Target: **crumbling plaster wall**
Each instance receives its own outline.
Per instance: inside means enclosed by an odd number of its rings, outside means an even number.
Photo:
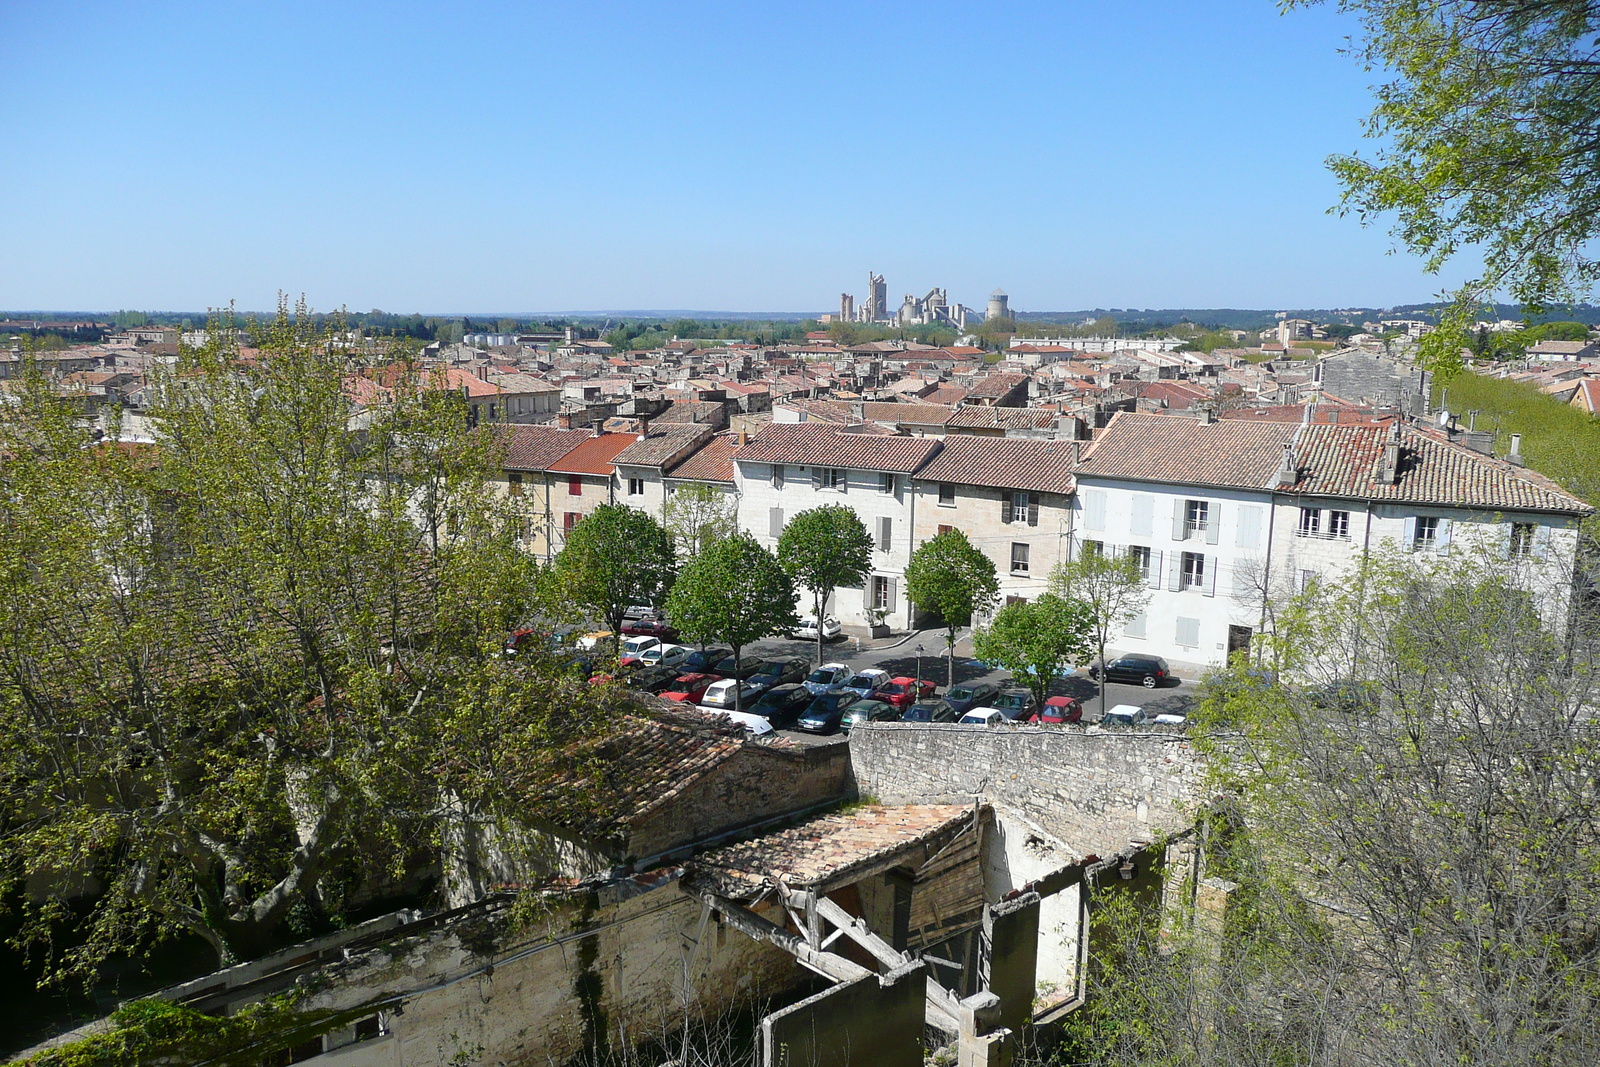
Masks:
[[[710,919],[695,949],[702,906],[673,880],[627,897],[614,888],[565,896],[527,930],[514,934],[508,908],[490,904],[471,917],[360,954],[323,972],[309,1006],[342,1009],[400,997],[402,1011],[387,1013],[397,1067],[443,1067],[462,1063],[560,1065],[577,1053],[666,1036],[688,1016],[712,1015],[784,991],[801,977],[792,956]],[[691,958],[688,1005],[685,1000],[685,961]]]
[[[961,803],[979,794],[993,804],[1003,819],[1008,808],[1078,854],[1110,855],[1126,847],[1130,841],[1186,828],[1201,774],[1200,758],[1182,734],[1162,731],[1089,731],[1063,726],[963,726],[952,724],[879,723],[853,729],[849,749],[858,792],[884,803]]]

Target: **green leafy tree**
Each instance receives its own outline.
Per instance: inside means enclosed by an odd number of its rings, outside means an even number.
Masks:
[[[1444,328],[1424,341],[1421,355],[1443,371],[1455,370],[1464,327],[1487,297],[1502,289],[1527,306],[1538,307],[1586,293],[1600,273],[1592,240],[1600,230],[1600,156],[1595,153],[1594,132],[1600,125],[1600,12],[1581,0],[1344,0],[1340,6],[1359,15],[1365,32],[1353,51],[1365,68],[1386,70],[1391,79],[1378,87],[1366,130],[1379,146],[1369,158],[1354,154],[1332,157],[1328,163],[1344,188],[1341,211],[1355,211],[1364,221],[1393,213],[1395,237],[1435,272],[1462,249],[1481,250],[1484,271],[1460,289]]]
[[[1059,564],[1051,576],[1051,587],[1058,595],[1086,604],[1092,624],[1093,648],[1103,669],[1112,630],[1140,613],[1149,601],[1148,581],[1131,555],[1109,556],[1085,546],[1076,558]],[[1106,687],[1102,682],[1100,695],[1102,715],[1106,711],[1107,698]]]
[[[947,685],[954,685],[953,653],[958,628],[971,625],[974,616],[990,609],[998,595],[998,580],[993,560],[973,546],[961,530],[952,530],[940,534],[920,545],[913,553],[906,569],[907,595],[914,605],[939,614],[946,624],[947,654]]]
[[[663,511],[664,522],[685,558],[692,558],[714,542],[737,533],[737,516],[732,496],[712,484],[691,482],[680,485],[667,499]]]
[[[777,549],[777,558],[797,584],[812,592],[814,616],[818,621],[817,662],[822,663],[824,642],[820,624],[827,602],[836,588],[860,586],[870,570],[874,542],[854,509],[839,505],[826,505],[796,514],[780,533]]]
[[[745,646],[761,638],[796,626],[794,584],[773,554],[744,533],[715,542],[685,566],[669,597],[669,608],[674,624],[687,636],[702,643],[719,639],[729,644],[736,661]],[[735,686],[735,710],[742,710],[739,687]]]
[[[643,511],[623,505],[604,504],[576,524],[553,564],[553,577],[573,603],[591,610],[606,622],[619,641],[626,608],[635,603],[658,604],[673,582],[676,565],[676,554],[671,536],[658,521]]]
[[[351,896],[436,862],[425,853],[445,790],[475,803],[495,804],[502,761],[533,753],[581,728],[594,696],[497,655],[506,626],[523,615],[533,575],[489,486],[488,441],[467,427],[461,400],[403,394],[352,434],[344,383],[356,365],[336,323],[322,330],[303,309],[281,308],[276,319],[248,326],[259,352],[246,361],[229,344],[231,319],[212,322],[213,343],[155,381],[154,446],[99,446],[35,373],[0,415],[0,701],[0,889],[22,909],[16,942],[33,952],[47,979],[92,981],[111,958],[140,959],[154,942],[187,934],[203,940],[222,963],[266,951],[288,935],[338,923]],[[95,889],[73,904],[69,890]]]
[[[1094,620],[1091,608],[1084,602],[1047,593],[1032,601],[1009,604],[999,610],[988,626],[980,628],[974,632],[974,654],[982,660],[1002,666],[1028,685],[1041,706],[1046,698],[1052,681],[1089,656],[1094,648]]]

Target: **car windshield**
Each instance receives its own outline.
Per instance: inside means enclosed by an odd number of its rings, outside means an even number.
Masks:
[[[833,681],[836,673],[835,669],[827,668],[820,668],[815,670],[807,677],[807,681],[812,682],[820,683]]]
[[[784,672],[786,665],[780,662],[768,662],[761,665],[757,672],[758,674],[769,675],[779,675]]]
[[[875,677],[867,674],[859,674],[851,678],[847,685],[848,688],[872,688],[876,683]]]
[[[682,665],[692,670],[700,670],[708,666],[714,661],[723,657],[725,653],[718,651],[697,651],[690,653],[685,659]]]
[[[975,696],[975,691],[972,687],[959,686],[949,692],[950,699],[963,700],[970,699]]]
[[[884,691],[890,694],[903,694],[907,692],[908,688],[905,684],[892,682],[885,686]]]
[[[827,693],[816,698],[812,706],[814,710],[821,711],[832,710],[846,703],[852,703],[857,699],[854,693]]]
[[[1021,694],[1003,694],[995,699],[995,705],[1001,707],[1020,707],[1025,705],[1026,701],[1026,697]]]

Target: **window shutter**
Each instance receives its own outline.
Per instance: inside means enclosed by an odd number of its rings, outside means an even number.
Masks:
[[[1451,543],[1452,525],[1452,520],[1442,517],[1437,524],[1435,547],[1438,552],[1443,553],[1447,552]]]
[[[1172,539],[1178,541],[1184,541],[1186,533],[1185,525],[1187,501],[1181,498],[1173,500]]]
[[[1163,565],[1163,553],[1158,550],[1152,550],[1149,574],[1149,587],[1153,589],[1159,589],[1162,583]]]
[[[1135,494],[1132,499],[1132,533],[1136,535],[1149,536],[1153,535],[1153,525],[1154,497],[1142,494]]]
[[[1536,527],[1533,550],[1534,556],[1540,560],[1548,560],[1550,553],[1551,527],[1541,524]]]
[[[1140,613],[1127,621],[1124,627],[1125,636],[1136,638],[1144,638],[1146,635],[1147,617],[1146,613]]]
[[[1219,544],[1220,520],[1220,513],[1221,507],[1219,502],[1212,502],[1208,508],[1205,530],[1205,539],[1207,544],[1214,545]]]
[[[1039,497],[1037,493],[1029,495],[1028,525],[1033,526],[1037,526],[1039,522]]]
[[[769,532],[771,537],[778,538],[782,533],[784,522],[784,513],[782,507],[771,507],[769,510]]]
[[[887,579],[887,597],[886,610],[892,612],[898,610],[897,591],[897,579],[891,577]]]
[[[1510,558],[1511,550],[1511,544],[1515,535],[1515,523],[1501,523],[1499,529],[1497,544],[1497,553],[1499,558],[1503,560]]]
[[[878,521],[878,551],[889,552],[891,548],[892,532],[892,517],[880,517]]]
[[[835,473],[836,475],[836,488],[839,492],[843,493],[848,491],[848,469],[837,469]]]
[[[1404,519],[1403,538],[1403,548],[1407,551],[1413,551],[1415,547],[1417,519],[1413,516],[1408,516]]]
[[[1182,587],[1182,552],[1174,551],[1169,559],[1168,574],[1168,588],[1172,591],[1179,591]]]
[[[1236,509],[1236,548],[1256,549],[1260,547],[1262,508],[1257,505],[1242,505]]]
[[[1197,648],[1199,644],[1199,619],[1178,617],[1176,621],[1176,642],[1180,647]]]
[[[1009,494],[1003,494],[1001,505],[1001,524],[1010,524],[1013,520],[1013,506],[1011,498]]]
[[[868,612],[874,609],[873,598],[873,590],[876,580],[874,576],[868,576],[863,584],[863,611]]]
[[[1084,526],[1086,530],[1102,532],[1105,528],[1106,506],[1106,494],[1104,490],[1094,489],[1085,490],[1081,493]]]
[[[1214,597],[1216,592],[1218,561],[1218,556],[1208,555],[1204,557],[1205,572],[1203,590],[1205,596]]]
[[[812,485],[814,490],[820,490],[822,486],[823,475],[821,467],[811,467]]]

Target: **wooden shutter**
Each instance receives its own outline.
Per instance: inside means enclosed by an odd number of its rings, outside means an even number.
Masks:
[[[1538,560],[1545,560],[1549,558],[1551,541],[1551,528],[1545,524],[1540,524],[1535,527],[1534,535],[1533,554]]]
[[[1001,506],[1001,524],[1010,524],[1013,520],[1013,507],[1011,495],[1007,492],[1003,492]]]
[[[1260,548],[1262,508],[1257,505],[1242,505],[1236,509],[1236,547],[1251,549]]]
[[[1106,514],[1106,494],[1104,490],[1091,489],[1080,492],[1084,529],[1091,531],[1101,531],[1105,530]]]
[[[822,468],[813,466],[811,470],[813,490],[820,490],[822,486],[823,475]]]
[[[1160,590],[1162,583],[1164,555],[1162,551],[1152,549],[1150,563],[1148,583],[1150,588]]]
[[[1415,550],[1417,521],[1415,516],[1407,516],[1404,520],[1403,532],[1404,550],[1411,551]]]
[[[1452,520],[1447,518],[1440,518],[1437,524],[1436,529],[1435,550],[1441,553],[1447,552],[1451,543],[1452,529]]]
[[[887,579],[887,593],[885,610],[891,612],[896,611],[898,607],[897,596],[897,579],[891,577]]]
[[[1214,545],[1218,544],[1219,540],[1221,506],[1219,502],[1213,501],[1208,504],[1207,515],[1207,520],[1205,528],[1205,539],[1207,544]]]
[[[1154,498],[1144,494],[1135,494],[1132,498],[1131,506],[1132,512],[1131,531],[1134,535],[1149,536],[1153,535],[1153,510]]]
[[[1216,592],[1218,563],[1218,556],[1208,555],[1204,558],[1205,573],[1202,586],[1204,595],[1208,597],[1214,597]]]
[[[784,524],[784,510],[780,507],[770,507],[769,512],[769,533],[771,537],[777,538],[781,535]]]
[[[1173,551],[1170,556],[1168,570],[1168,588],[1172,591],[1179,591],[1182,587],[1182,573],[1183,553],[1179,551]]]
[[[1038,526],[1039,520],[1039,495],[1035,493],[1030,493],[1028,497],[1028,526]]]
[[[891,551],[892,533],[892,517],[879,517],[878,524],[878,530],[877,547],[879,551],[886,552]]]
[[[1172,522],[1172,540],[1181,541],[1186,540],[1186,531],[1185,527],[1187,504],[1185,499],[1179,498],[1174,500]]]

